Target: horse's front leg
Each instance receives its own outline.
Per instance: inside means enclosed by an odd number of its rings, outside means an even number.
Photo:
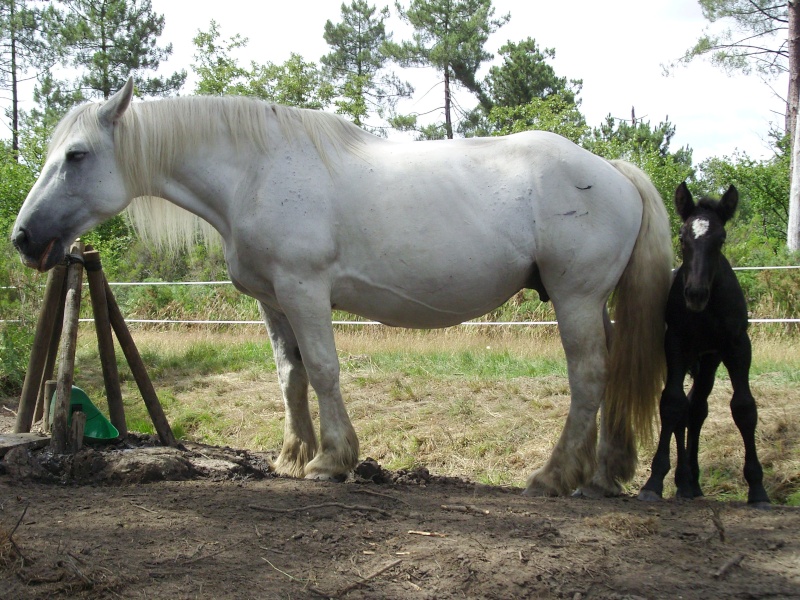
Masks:
[[[306,280],[294,284],[299,278],[290,277],[291,284],[284,280],[283,285],[276,285],[277,299],[286,315],[297,340],[297,346],[310,383],[318,397],[320,416],[320,446],[314,458],[305,467],[305,478],[343,480],[357,464],[359,449],[358,440],[345,408],[340,389],[338,359],[331,320],[331,307],[329,290],[324,284]]]
[[[317,447],[317,443],[308,404],[308,377],[294,332],[285,315],[261,303],[260,312],[266,324],[272,347],[285,408],[284,436],[282,449],[275,465],[276,471],[280,474],[296,477],[304,477],[306,466],[314,457]]]
[[[602,316],[602,303],[576,302],[564,302],[556,307],[560,333],[566,357],[571,395],[569,414],[558,442],[547,463],[528,478],[525,493],[529,495],[566,495],[588,481],[596,465],[597,425],[597,413],[604,391],[607,374],[607,348]]]
[[[663,482],[670,469],[670,444],[674,433],[679,427],[681,430],[676,440],[679,444],[683,444],[688,410],[688,400],[684,391],[684,381],[688,369],[686,360],[683,356],[680,347],[680,337],[668,328],[665,338],[665,351],[667,362],[667,380],[660,399],[659,408],[661,426],[658,445],[651,464],[651,474],[638,496],[639,500],[648,501],[660,500],[663,496]]]
[[[702,427],[708,414],[708,399],[713,389],[717,369],[720,363],[720,356],[715,353],[709,353],[700,357],[698,370],[694,378],[694,382],[688,396],[689,403],[688,426],[688,434],[686,446],[687,458],[687,468],[690,474],[685,483],[679,483],[676,477],[677,495],[681,497],[691,498],[704,496],[699,481],[700,472],[699,463],[699,440]]]

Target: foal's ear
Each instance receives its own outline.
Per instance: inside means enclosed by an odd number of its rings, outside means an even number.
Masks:
[[[674,201],[676,209],[684,222],[690,216],[695,207],[695,205],[691,194],[684,180],[676,189]]]
[[[98,117],[102,125],[106,126],[110,126],[116,123],[123,115],[129,106],[133,95],[133,78],[129,77],[123,87],[109,98],[98,110]]]
[[[739,198],[737,190],[734,185],[730,185],[729,189],[725,193],[720,200],[716,210],[718,215],[724,224],[732,217],[737,207]]]

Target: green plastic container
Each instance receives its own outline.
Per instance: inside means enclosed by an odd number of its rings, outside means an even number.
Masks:
[[[115,439],[119,437],[119,432],[116,428],[99,410],[91,401],[83,390],[72,385],[70,397],[70,408],[68,418],[68,427],[71,426],[72,415],[76,410],[84,412],[86,416],[86,422],[84,430],[84,439],[91,441],[102,441]],[[55,392],[51,399],[49,423],[52,425],[55,410],[56,394]]]

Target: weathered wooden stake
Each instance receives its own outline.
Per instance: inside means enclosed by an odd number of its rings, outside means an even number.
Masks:
[[[14,428],[14,433],[28,433],[31,429],[44,366],[46,361],[59,303],[61,299],[66,269],[65,265],[58,265],[48,275],[44,301],[41,308],[34,336],[34,341],[21,395]]]
[[[108,304],[110,322],[126,358],[162,445],[177,446],[177,442],[164,413],[140,355],[108,283],[103,275],[104,283]]]
[[[43,423],[43,428],[45,432],[50,432],[51,428],[50,423],[51,400],[57,388],[57,381],[50,379],[45,382],[44,389],[44,398],[43,415],[42,419]]]
[[[100,358],[109,410],[110,421],[119,432],[121,437],[127,436],[127,428],[114,347],[109,316],[108,300],[106,293],[104,276],[99,252],[92,250],[84,252],[84,258],[92,304]]]
[[[51,446],[52,451],[57,454],[62,454],[66,451],[67,441],[67,423],[69,411],[69,405],[73,380],[75,355],[76,349],[83,274],[82,255],[82,243],[77,243],[71,247],[70,256],[75,258],[71,259],[68,269],[67,278],[67,292],[65,304],[63,333],[61,347],[55,409],[53,419]]]
[[[45,386],[47,381],[53,379],[58,352],[60,344],[63,325],[63,320],[66,297],[66,285],[62,284],[61,293],[52,330],[47,356],[43,370],[33,421],[35,423],[43,418],[45,410],[45,404],[49,405],[52,395],[48,396],[45,393]],[[44,430],[49,431],[49,423]],[[46,411],[49,415],[49,406]],[[66,276],[66,264],[64,267]]]
[[[85,425],[87,420],[86,413],[82,410],[74,410],[72,413],[72,418],[69,433],[68,447],[69,453],[74,454],[82,448],[85,429]]]

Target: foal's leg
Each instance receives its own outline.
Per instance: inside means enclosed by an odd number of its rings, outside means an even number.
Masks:
[[[566,495],[588,481],[596,465],[597,413],[603,394],[607,375],[607,348],[601,313],[601,302],[577,301],[565,302],[556,306],[560,333],[566,356],[571,396],[570,410],[559,440],[547,463],[528,478],[525,493],[531,495]]]
[[[680,340],[668,328],[665,339],[665,352],[667,359],[667,380],[660,399],[659,409],[661,424],[658,446],[651,465],[651,474],[647,481],[640,491],[638,498],[645,501],[660,500],[663,495],[663,482],[670,468],[670,445],[672,437],[678,427],[685,427],[685,420],[688,409],[688,401],[683,387],[687,368],[680,349]]]
[[[689,394],[688,436],[686,445],[688,466],[690,475],[689,479],[680,483],[676,476],[676,482],[679,496],[690,498],[704,496],[699,483],[700,472],[698,459],[699,447],[699,440],[702,426],[708,414],[708,398],[713,388],[716,372],[721,360],[717,353],[703,355],[700,359],[699,367]]]
[[[260,312],[266,324],[272,347],[285,407],[285,420],[283,446],[275,466],[278,473],[295,477],[304,477],[305,468],[316,452],[317,443],[308,405],[308,378],[296,338],[287,318],[282,314],[260,303]]]
[[[744,476],[749,486],[748,503],[763,506],[769,505],[770,501],[767,493],[763,485],[763,470],[757,456],[755,441],[755,432],[757,421],[757,407],[749,386],[749,371],[751,360],[751,346],[749,337],[745,334],[740,342],[736,344],[732,352],[728,353],[724,356],[723,361],[729,373],[733,389],[733,395],[730,405],[733,418],[743,438],[745,449]]]

